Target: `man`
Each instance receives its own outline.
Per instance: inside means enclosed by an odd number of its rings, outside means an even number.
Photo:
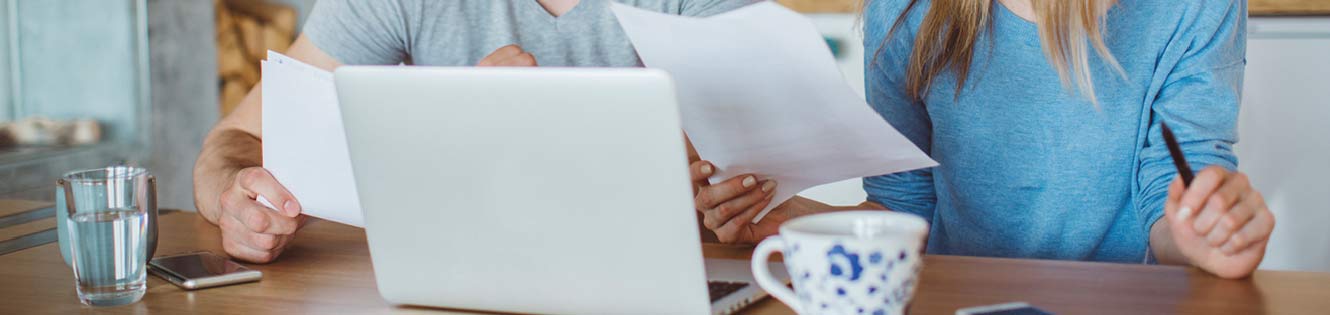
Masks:
[[[294,42],[287,55],[317,67],[330,71],[343,64],[406,64],[440,66],[579,66],[622,67],[639,66],[640,62],[609,9],[609,0],[468,0],[446,1],[414,0],[322,0],[315,6],[302,35]],[[261,167],[261,89],[257,85],[231,114],[223,119],[207,136],[194,172],[196,205],[201,215],[221,228],[223,247],[233,258],[264,264],[278,257],[305,221],[298,196],[294,196]],[[615,0],[639,8],[688,16],[709,16],[750,4],[759,0]],[[269,208],[255,201],[260,195],[279,209]]]

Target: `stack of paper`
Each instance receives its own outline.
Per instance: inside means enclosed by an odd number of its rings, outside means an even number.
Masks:
[[[749,172],[779,183],[772,204],[752,220],[757,223],[772,208],[807,188],[846,179],[892,173],[937,165],[867,105],[865,100],[846,83],[822,37],[807,18],[772,2],[764,2],[708,18],[682,17],[651,12],[616,3],[612,9],[646,66],[666,70],[676,81],[684,128],[701,157],[714,163],[719,170],[714,179],[726,179]]]
[[[269,51],[267,60],[262,63],[262,134],[263,166],[284,186],[291,192],[302,206],[304,214],[354,226],[363,227],[363,219],[354,180],[332,74],[278,53]],[[259,201],[272,207],[265,199]]]

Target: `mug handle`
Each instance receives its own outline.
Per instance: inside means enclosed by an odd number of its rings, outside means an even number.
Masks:
[[[785,247],[785,240],[780,236],[772,236],[765,239],[757,245],[751,259],[751,268],[755,279],[758,285],[774,297],[797,311],[803,310],[794,292],[785,286],[785,284],[773,277],[768,267],[768,260],[769,256]]]

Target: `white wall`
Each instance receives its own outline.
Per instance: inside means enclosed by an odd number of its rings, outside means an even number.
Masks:
[[[106,137],[122,141],[134,141],[138,135],[140,100],[137,38],[134,0],[67,0],[63,1],[17,1],[19,54],[20,69],[13,69],[21,72],[21,100],[15,117],[42,116],[58,119],[95,118],[102,122]]]
[[[1286,269],[1330,272],[1330,214],[1330,205],[1324,198],[1330,195],[1330,75],[1330,17],[1315,18],[1253,18],[1250,23],[1246,74],[1242,108],[1239,119],[1239,143],[1234,147],[1239,159],[1239,169],[1249,174],[1253,185],[1263,193],[1278,222],[1261,269]]]

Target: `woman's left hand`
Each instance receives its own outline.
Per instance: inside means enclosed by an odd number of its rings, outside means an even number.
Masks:
[[[1255,270],[1263,258],[1268,240],[1275,225],[1275,218],[1269,210],[1261,193],[1252,188],[1246,175],[1240,172],[1230,172],[1221,167],[1211,166],[1198,173],[1189,187],[1184,187],[1180,178],[1174,180],[1170,187],[1165,209],[1171,235],[1178,251],[1193,265],[1224,278],[1240,278],[1248,275]]]

